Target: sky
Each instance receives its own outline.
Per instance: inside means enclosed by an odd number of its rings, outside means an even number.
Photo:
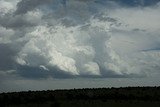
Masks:
[[[59,89],[82,88],[110,87],[133,86],[159,86],[160,82],[160,21],[160,0],[0,0],[0,92],[36,90]]]

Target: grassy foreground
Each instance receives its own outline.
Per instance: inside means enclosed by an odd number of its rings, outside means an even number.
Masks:
[[[51,91],[53,90],[41,91],[34,91],[22,92],[2,93],[0,95],[0,107],[152,107],[150,106],[156,107],[160,107],[160,87],[126,87],[124,88],[105,88],[85,89],[81,89],[61,90],[57,90]]]

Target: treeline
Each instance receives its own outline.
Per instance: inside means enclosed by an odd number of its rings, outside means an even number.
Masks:
[[[66,103],[63,105],[67,105],[69,103],[73,103],[78,105],[80,102],[85,104],[92,103],[97,103],[92,105],[94,107],[93,105],[109,102],[115,103],[122,102],[145,102],[143,103],[150,102],[155,102],[159,104],[160,102],[160,87],[128,87],[124,88],[105,88],[79,89],[61,90],[57,90],[51,91],[53,90],[41,91],[34,91],[22,92],[2,93],[0,95],[0,107],[17,107],[18,105],[21,107],[26,107],[28,103],[31,106],[39,104],[42,106],[54,107],[58,107],[64,103]]]

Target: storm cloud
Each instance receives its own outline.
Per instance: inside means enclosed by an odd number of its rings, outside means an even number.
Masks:
[[[40,78],[68,78],[85,77],[89,78],[114,77],[141,77],[145,76],[156,75],[159,73],[160,65],[160,23],[158,23],[160,19],[159,10],[160,12],[160,4],[158,0],[154,2],[142,0],[140,2],[130,3],[136,5],[132,6],[122,0],[115,1],[107,0],[54,0],[15,0],[15,2],[8,0],[0,0],[0,72],[6,73],[8,75],[17,75],[15,76],[35,79]]]

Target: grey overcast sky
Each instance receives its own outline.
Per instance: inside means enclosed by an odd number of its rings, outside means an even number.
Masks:
[[[0,0],[0,92],[15,91],[53,89],[73,88],[102,87],[138,86],[158,86],[160,83],[160,24],[160,0]]]

